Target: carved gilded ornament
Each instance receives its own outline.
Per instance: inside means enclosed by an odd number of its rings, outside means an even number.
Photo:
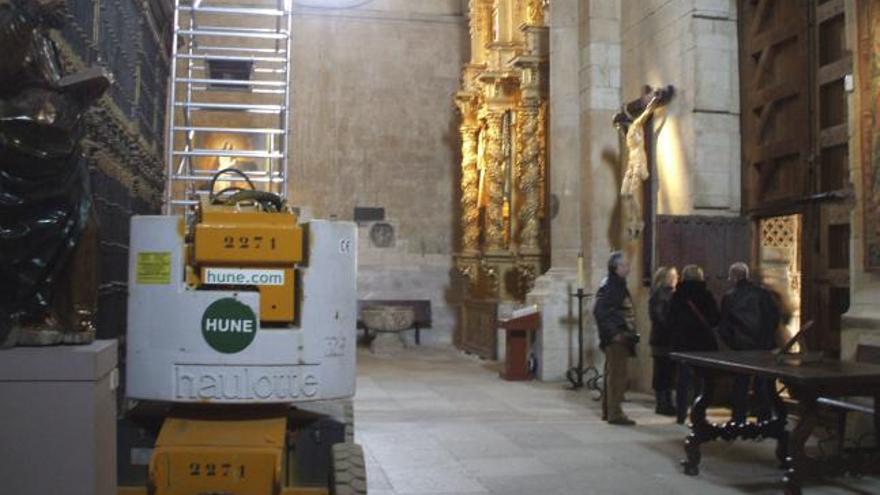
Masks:
[[[486,258],[481,258],[479,263],[480,269],[480,274],[482,279],[485,283],[490,293],[494,294],[498,294],[500,287],[500,282],[499,269],[491,264],[487,262]]]
[[[522,202],[519,209],[520,230],[519,235],[520,246],[536,252],[539,248],[540,214],[540,198],[542,182],[540,163],[541,146],[539,130],[539,109],[534,106],[526,106],[519,110],[519,142],[520,154],[518,162],[519,190],[522,197]]]
[[[486,221],[486,245],[489,250],[499,251],[505,249],[505,225],[503,212],[504,198],[504,185],[503,162],[504,158],[502,136],[503,114],[494,110],[486,115],[486,146],[485,171],[487,179],[485,186],[487,190]]]
[[[493,4],[492,0],[470,0],[470,31],[471,39],[475,41],[481,52],[472,54],[472,60],[477,61],[485,60],[485,53],[489,44],[492,40],[492,18]]]
[[[461,221],[463,236],[463,250],[468,251],[479,251],[479,216],[478,193],[479,184],[477,156],[478,146],[478,136],[479,128],[471,125],[464,125],[460,128],[462,143],[461,186],[461,202],[462,216]]]
[[[527,294],[534,286],[535,281],[537,277],[537,267],[535,264],[524,262],[518,262],[515,267],[517,278],[519,297],[524,299]]]
[[[458,268],[478,289],[476,293],[491,294],[495,297],[522,299],[542,269],[544,241],[543,226],[545,155],[544,111],[546,100],[543,79],[546,69],[546,43],[540,42],[545,36],[546,0],[470,0],[470,28],[472,55],[462,74],[462,89],[456,96],[456,103],[461,111],[461,214],[462,244],[457,259]],[[515,122],[509,116],[516,112]],[[500,39],[493,38],[497,30]]]
[[[525,0],[525,22],[530,25],[543,25],[545,18],[545,9],[548,4],[548,0]]]

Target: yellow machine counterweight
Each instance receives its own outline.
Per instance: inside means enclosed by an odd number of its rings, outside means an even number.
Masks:
[[[150,463],[150,475],[155,495],[190,494],[213,493],[220,483],[233,491],[226,493],[255,494],[280,494],[283,479],[282,464],[286,425],[286,417],[281,414],[264,419],[211,419],[170,417],[166,419],[156,443],[155,451]]]
[[[214,285],[237,286],[248,285],[257,287],[260,293],[260,320],[265,323],[292,323],[296,316],[294,264],[303,261],[303,234],[295,214],[288,212],[268,212],[238,205],[211,204],[204,200],[200,205],[199,215],[194,230],[191,261],[197,287]]]

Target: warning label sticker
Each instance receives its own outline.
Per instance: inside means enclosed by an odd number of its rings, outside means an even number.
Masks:
[[[172,261],[170,252],[138,252],[136,262],[136,283],[150,285],[166,285],[171,283],[171,269]]]

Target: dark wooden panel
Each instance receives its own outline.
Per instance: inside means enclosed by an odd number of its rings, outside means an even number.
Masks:
[[[703,268],[709,288],[718,299],[728,289],[727,272],[730,264],[739,261],[749,262],[751,249],[751,230],[748,219],[739,217],[685,216],[659,215],[657,221],[657,258],[659,266],[676,266],[679,270],[687,264],[696,264]]]
[[[456,346],[465,351],[473,353],[484,359],[497,359],[497,331],[498,327],[497,316],[497,301],[466,298],[462,303],[460,325],[456,337]]]
[[[808,60],[809,34],[808,29],[809,11],[801,0],[739,0],[739,9],[741,94],[742,100],[743,205],[747,211],[753,211],[768,202],[793,202],[807,194],[808,175],[807,158],[810,154],[809,95]]]

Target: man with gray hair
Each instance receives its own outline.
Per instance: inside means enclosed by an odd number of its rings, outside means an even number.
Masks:
[[[626,284],[626,277],[631,269],[625,256],[621,251],[615,251],[608,259],[608,273],[597,292],[593,313],[598,327],[601,348],[605,354],[605,391],[603,395],[603,418],[611,424],[628,426],[636,423],[625,415],[621,405],[623,401],[627,383],[627,360],[634,355],[639,338],[635,330],[635,314],[631,297]]]
[[[721,321],[719,327],[719,336],[733,350],[770,350],[776,346],[775,333],[780,321],[779,309],[773,297],[764,289],[749,279],[749,266],[742,262],[732,264],[729,270],[729,279],[733,286],[724,296],[721,303]],[[745,423],[748,411],[748,393],[751,376],[740,376],[735,379],[733,394],[733,420],[737,423]],[[766,420],[770,418],[772,395],[772,383],[764,379],[754,378],[754,394],[758,400],[758,420]]]
[[[743,262],[736,262],[731,265],[729,269],[729,280],[735,283],[741,280],[749,280],[749,268],[747,264]]]

